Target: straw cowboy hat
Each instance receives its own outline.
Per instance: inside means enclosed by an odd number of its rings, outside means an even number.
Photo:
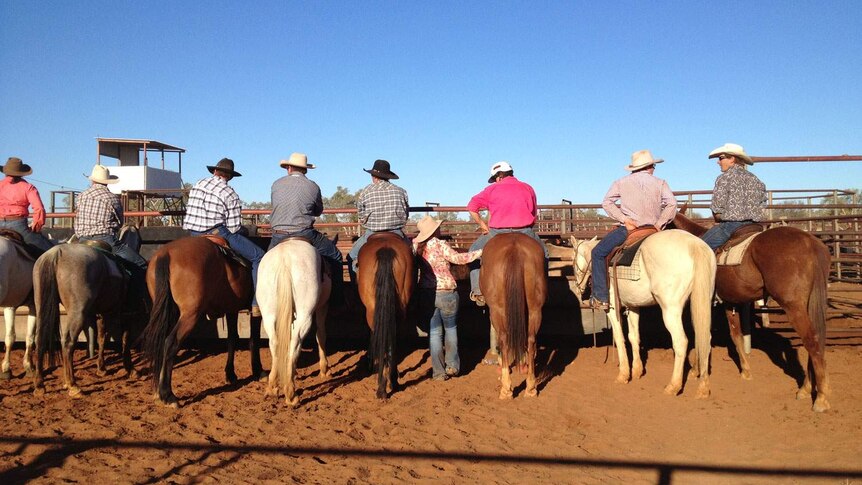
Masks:
[[[632,172],[643,168],[663,162],[663,159],[654,159],[650,151],[648,150],[641,150],[634,152],[631,156],[631,164],[625,167],[625,170]]]
[[[383,179],[399,179],[398,175],[391,171],[390,164],[388,161],[379,159],[374,162],[372,169],[363,169],[363,170],[376,177]]]
[[[506,161],[500,161],[494,164],[493,164],[490,170],[490,176],[487,183],[493,183],[496,176],[498,172],[503,172],[514,171],[510,164]]]
[[[749,155],[745,152],[743,147],[737,144],[729,143],[725,143],[725,144],[711,151],[708,157],[710,159],[718,157],[723,154],[732,155],[742,160],[746,165],[753,165],[753,161]]]
[[[280,165],[283,168],[290,166],[309,169],[314,169],[315,165],[308,163],[306,154],[299,153],[293,152],[290,156],[288,160],[281,160]]]
[[[415,237],[414,242],[420,243],[432,236],[442,223],[442,220],[437,220],[427,215],[417,223],[417,227],[419,230],[419,234]]]
[[[14,176],[24,176],[32,174],[32,168],[28,165],[23,163],[21,159],[16,157],[9,157],[7,161],[6,165],[2,166],[2,170],[5,175]]]
[[[206,166],[210,173],[214,173],[216,169],[229,173],[234,177],[238,177],[242,176],[239,172],[234,171],[234,164],[233,160],[227,158],[223,158],[214,166]]]
[[[119,177],[114,175],[110,175],[109,169],[106,167],[98,164],[93,167],[91,175],[88,177],[90,181],[97,183],[104,184],[113,184],[119,182]]]

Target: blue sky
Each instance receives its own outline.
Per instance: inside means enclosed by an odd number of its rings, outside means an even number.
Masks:
[[[0,0],[0,157],[19,156],[34,167],[33,180],[47,202],[48,192],[60,185],[82,190],[95,159],[96,136],[153,139],[186,148],[182,175],[188,183],[208,175],[205,168],[227,155],[245,176],[231,182],[245,201],[268,201],[271,182],[284,173],[277,163],[294,151],[304,152],[319,167],[309,173],[327,197],[340,185],[356,191],[371,180],[365,172],[378,157],[389,160],[415,206],[430,201],[462,206],[486,184],[489,166],[497,160],[510,160],[518,177],[534,186],[540,203],[598,203],[613,180],[621,176],[632,152],[646,147],[667,161],[655,172],[675,190],[711,189],[719,167],[705,155],[727,141],[742,144],[754,156],[862,154],[862,9],[857,2],[485,2],[409,1],[221,2],[39,1]],[[862,162],[819,164],[762,164],[752,168],[771,189],[862,188]]]

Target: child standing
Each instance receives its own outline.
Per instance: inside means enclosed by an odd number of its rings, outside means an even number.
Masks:
[[[443,381],[458,374],[460,370],[460,362],[458,354],[457,331],[457,317],[459,302],[456,282],[450,271],[450,264],[466,264],[475,260],[481,256],[482,250],[463,253],[458,253],[446,242],[439,238],[439,228],[442,222],[434,219],[426,215],[417,225],[420,233],[413,239],[414,251],[418,257],[419,273],[418,291],[420,308],[428,309],[423,315],[431,314],[429,329],[429,343],[433,379]],[[443,341],[445,329],[445,353]]]

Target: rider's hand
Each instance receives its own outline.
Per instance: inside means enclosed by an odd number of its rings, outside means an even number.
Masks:
[[[627,230],[631,232],[632,231],[637,228],[636,222],[634,220],[630,219],[625,219],[624,224]]]
[[[29,226],[31,231],[36,233],[40,232],[43,226],[43,224],[38,223],[34,220]]]
[[[487,224],[483,221],[482,220],[479,224],[481,233],[484,234],[488,234],[489,232],[489,228]]]

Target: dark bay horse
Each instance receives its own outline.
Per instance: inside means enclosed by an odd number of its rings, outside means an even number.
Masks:
[[[253,292],[251,270],[222,252],[219,245],[206,237],[186,237],[163,245],[151,258],[146,277],[148,289],[153,302],[151,316],[142,336],[144,353],[152,365],[155,390],[159,399],[167,405],[178,407],[179,403],[172,390],[171,378],[175,359],[180,346],[198,322],[206,316],[214,318],[225,314],[228,333],[228,357],[225,372],[227,382],[234,385],[237,380],[234,370],[234,352],[238,337],[238,312],[250,308]],[[258,348],[260,317],[252,317],[250,345],[252,365],[252,375],[256,378],[262,370]]]
[[[535,371],[536,339],[542,320],[542,308],[547,298],[547,276],[545,271],[544,254],[539,244],[531,237],[518,233],[497,234],[488,242],[483,251],[479,283],[490,313],[490,319],[499,339],[502,371],[500,399],[511,399],[513,395],[511,380],[511,366],[520,364],[526,355],[528,371],[525,395],[531,397],[537,396]]]
[[[802,386],[797,393],[797,399],[810,398],[813,378],[816,391],[813,407],[814,411],[822,412],[830,408],[828,397],[831,392],[825,362],[825,340],[827,297],[827,285],[830,268],[830,257],[828,249],[819,239],[804,231],[788,226],[770,228],[755,237],[744,254],[742,264],[734,266],[718,265],[716,277],[716,292],[725,303],[730,332],[740,360],[741,376],[745,379],[751,379],[749,359],[743,349],[739,312],[734,311],[733,305],[747,304],[767,296],[772,297],[785,311],[791,324],[802,339],[803,344],[809,355],[809,359]],[[676,227],[699,236],[707,230],[678,212],[673,222]]]
[[[369,359],[371,363],[376,361],[378,368],[378,383],[377,398],[387,399],[387,369],[388,371],[388,383],[393,393],[397,391],[396,332],[397,327],[406,320],[407,307],[412,294],[416,279],[414,260],[411,247],[398,235],[388,232],[382,232],[370,236],[359,252],[357,281],[360,298],[366,309],[366,320],[372,332]]]
[[[112,257],[108,256],[105,251],[83,244],[61,244],[50,249],[37,259],[33,272],[33,285],[36,310],[36,358],[35,391],[38,395],[44,392],[44,356],[49,350],[59,329],[64,375],[64,386],[71,397],[80,397],[82,393],[75,383],[73,363],[74,347],[82,330],[94,326],[98,328],[99,349],[97,367],[100,374],[105,374],[104,354],[105,340],[108,335],[121,344],[123,366],[130,379],[137,376],[132,364],[130,348],[130,320],[145,310],[143,305],[132,309],[133,313],[128,313],[126,294],[129,284],[129,276]],[[140,246],[137,229],[128,232],[135,240],[131,247]],[[65,307],[67,318],[61,323],[59,307],[61,303]],[[123,241],[130,242],[128,237],[123,237]]]

